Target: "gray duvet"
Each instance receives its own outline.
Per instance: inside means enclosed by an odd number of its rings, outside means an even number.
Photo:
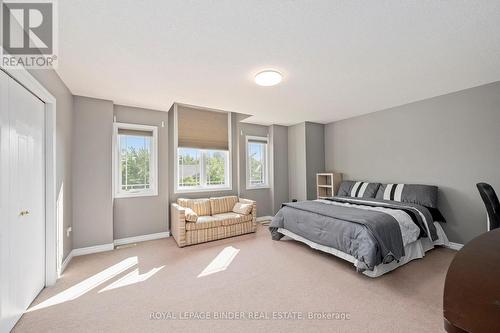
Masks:
[[[283,206],[273,219],[270,228],[273,240],[280,240],[284,236],[278,232],[278,228],[283,228],[292,232],[313,242],[339,250],[352,256],[359,261],[358,269],[365,269],[372,270],[377,265],[399,259],[405,255],[400,227],[398,223],[392,215],[382,212],[342,206],[330,205],[315,201],[306,201],[294,203],[288,203]],[[438,239],[430,213],[425,207],[417,205],[384,200],[334,197],[328,200],[346,203],[405,210],[421,230],[421,237],[429,237],[433,240]]]

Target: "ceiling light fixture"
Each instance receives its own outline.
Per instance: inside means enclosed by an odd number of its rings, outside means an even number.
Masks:
[[[265,70],[260,72],[255,76],[255,82],[257,85],[264,86],[273,86],[279,84],[282,80],[282,74],[274,70]]]

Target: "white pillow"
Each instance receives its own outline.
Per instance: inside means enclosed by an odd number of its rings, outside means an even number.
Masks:
[[[253,208],[253,205],[251,204],[246,204],[239,202],[235,204],[235,205],[233,208],[233,212],[244,215],[247,215],[251,213]]]
[[[198,216],[191,208],[184,208],[185,212],[185,220],[188,222],[197,222]]]

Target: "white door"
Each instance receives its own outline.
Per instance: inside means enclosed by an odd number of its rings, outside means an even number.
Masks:
[[[2,131],[8,131],[8,143],[2,141],[2,160],[6,158],[4,151],[8,151],[7,163],[3,163],[4,167],[8,169],[9,179],[2,179],[1,187],[8,186],[7,206],[7,219],[2,231],[5,233],[1,239],[7,243],[8,252],[6,260],[2,264],[2,282],[3,286],[2,303],[2,329],[7,328],[20,317],[44,286],[45,282],[45,178],[44,165],[45,161],[44,142],[44,103],[15,81],[2,73],[3,91],[7,91],[7,103],[2,103]],[[5,80],[7,80],[7,89],[5,89]],[[3,243],[2,249],[6,248]]]

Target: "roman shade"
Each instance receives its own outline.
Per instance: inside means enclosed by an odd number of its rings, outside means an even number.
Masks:
[[[153,132],[152,131],[142,130],[138,130],[122,128],[118,128],[118,135],[123,135],[140,136],[151,137],[153,136]]]
[[[224,112],[209,111],[179,107],[177,112],[178,122],[178,147],[205,149],[224,150],[229,150],[228,119],[228,113]]]

